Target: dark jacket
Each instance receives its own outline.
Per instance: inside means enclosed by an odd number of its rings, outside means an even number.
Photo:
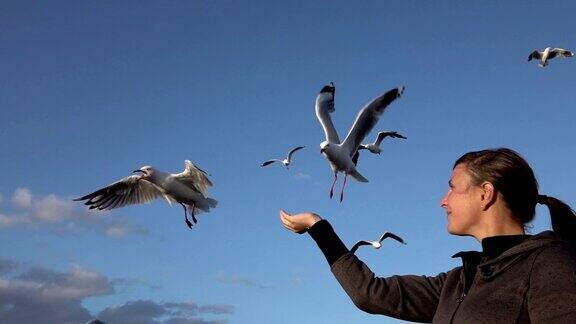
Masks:
[[[379,278],[361,261],[346,249],[326,221],[316,223],[309,232],[321,248],[331,265],[331,270],[341,285],[357,307],[369,313],[385,315],[409,321],[441,323],[576,323],[576,259],[571,248],[550,230],[530,237],[496,257],[489,260],[479,252],[461,252],[454,256],[462,258],[464,265],[433,277],[409,275]]]

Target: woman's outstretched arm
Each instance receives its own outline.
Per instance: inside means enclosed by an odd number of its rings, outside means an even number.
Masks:
[[[282,223],[287,229],[300,234],[308,232],[321,249],[327,260],[335,277],[358,308],[368,313],[385,315],[405,320],[423,322],[431,322],[436,311],[446,274],[443,273],[435,277],[419,276],[394,276],[386,278],[376,277],[370,268],[349,251],[334,231],[329,222],[320,218],[316,213],[305,213],[290,215],[284,211],[280,211],[280,216]]]

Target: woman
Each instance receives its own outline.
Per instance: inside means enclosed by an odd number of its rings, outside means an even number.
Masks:
[[[281,210],[280,217],[285,228],[298,233],[308,232],[324,253],[334,275],[357,307],[369,313],[385,315],[409,321],[441,323],[576,323],[576,259],[574,255],[574,244],[576,237],[576,216],[570,207],[558,199],[538,194],[538,182],[528,163],[515,151],[503,148],[466,153],[455,162],[448,191],[441,201],[441,207],[445,208],[448,216],[448,230],[450,234],[472,236],[482,243],[483,252],[461,252],[453,256],[462,258],[463,265],[434,277],[408,275],[379,278],[362,262],[349,252],[327,221],[312,213],[303,213],[292,216]],[[525,226],[533,219],[537,202],[549,207],[553,231],[546,231],[533,236],[525,234]]]

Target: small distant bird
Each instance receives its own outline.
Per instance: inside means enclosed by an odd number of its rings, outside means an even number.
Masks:
[[[572,51],[560,48],[553,48],[547,47],[542,52],[535,50],[528,56],[528,61],[535,59],[540,60],[539,67],[546,67],[548,64],[548,60],[552,59],[556,57],[571,57],[575,55]]]
[[[93,319],[89,320],[86,324],[105,324],[104,322],[97,319]]]
[[[305,148],[305,146],[299,146],[290,150],[286,158],[282,160],[278,159],[273,159],[266,161],[261,164],[261,167],[263,167],[276,162],[280,162],[281,163],[288,169],[288,168],[292,161],[292,157],[293,153],[301,149]]]
[[[343,172],[345,175],[339,201],[343,200],[347,176],[350,175],[360,182],[367,182],[369,181],[356,170],[357,152],[360,144],[376,124],[378,120],[388,105],[401,96],[404,90],[403,86],[392,89],[368,103],[359,113],[345,140],[341,143],[330,117],[330,113],[334,112],[335,85],[331,82],[330,84],[323,87],[317,97],[315,109],[317,118],[322,126],[325,133],[326,140],[320,144],[320,151],[328,161],[331,168],[334,173],[334,180],[330,189],[329,195],[331,199],[333,195],[333,189],[337,179],[338,172]]]
[[[366,144],[361,144],[358,149],[360,150],[362,149],[366,149],[375,154],[381,154],[381,150],[380,145],[384,138],[387,137],[398,138],[407,139],[406,137],[402,135],[395,131],[388,131],[386,132],[379,132],[376,139],[374,143]]]
[[[402,238],[394,234],[389,232],[385,232],[380,238],[378,241],[367,241],[361,240],[354,244],[354,245],[350,250],[351,253],[355,253],[355,252],[360,246],[367,245],[371,245],[376,249],[377,249],[381,248],[382,244],[381,243],[384,239],[388,238],[392,238],[400,243],[405,245],[406,244]]]
[[[159,197],[165,198],[169,204],[178,203],[184,208],[185,221],[190,230],[193,226],[186,215],[190,213],[194,224],[198,223],[195,215],[201,212],[209,212],[210,208],[216,207],[218,201],[208,197],[208,187],[214,186],[207,176],[207,173],[196,166],[190,160],[185,160],[185,168],[183,172],[176,174],[172,174],[161,171],[149,166],[145,166],[132,172],[142,174],[129,176],[85,196],[73,200],[76,201],[88,200],[84,204],[90,206],[90,209],[108,210],[134,204],[148,203]]]

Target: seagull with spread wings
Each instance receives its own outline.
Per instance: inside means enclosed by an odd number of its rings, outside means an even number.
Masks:
[[[374,143],[366,144],[360,144],[359,149],[358,147],[359,150],[364,149],[366,149],[375,154],[381,154],[381,150],[382,151],[380,147],[381,143],[385,137],[389,137],[396,138],[406,139],[406,137],[402,135],[395,131],[382,131],[384,132],[379,132],[376,139]]]
[[[292,157],[293,153],[301,149],[305,148],[305,146],[299,146],[290,150],[286,158],[282,160],[278,159],[271,159],[262,163],[260,167],[263,167],[276,162],[282,163],[287,169],[292,162]]]
[[[382,244],[382,241],[387,238],[391,238],[397,241],[402,244],[406,244],[404,240],[400,237],[390,232],[385,232],[380,238],[378,241],[367,241],[361,240],[354,244],[354,245],[350,250],[351,253],[355,253],[356,250],[361,246],[366,245],[370,245],[377,249],[381,248]]]
[[[338,172],[343,172],[345,175],[339,201],[343,200],[347,176],[349,175],[361,182],[367,182],[369,181],[356,170],[357,152],[360,144],[373,128],[388,105],[401,96],[404,90],[403,86],[392,89],[372,100],[363,108],[359,112],[353,125],[344,141],[340,142],[337,132],[331,120],[330,113],[335,111],[334,105],[335,87],[332,81],[330,84],[323,87],[317,97],[315,109],[317,118],[322,126],[325,134],[326,140],[320,144],[320,151],[328,161],[334,174],[334,180],[330,189],[329,195],[331,199],[333,195],[333,189],[337,179]]]
[[[217,205],[217,200],[208,197],[208,188],[214,184],[207,178],[207,173],[196,166],[191,161],[185,160],[185,171],[177,174],[166,173],[150,166],[145,166],[132,172],[141,174],[126,177],[103,188],[82,197],[74,199],[74,201],[86,200],[85,205],[89,205],[91,209],[108,210],[134,204],[148,203],[162,196],[170,204],[175,202],[180,204],[184,209],[185,221],[188,227],[192,228],[193,224],[188,219],[189,212],[195,225],[197,221],[195,215],[201,212],[208,212]]]
[[[547,47],[542,52],[535,50],[529,55],[528,60],[529,62],[533,59],[539,60],[539,67],[546,67],[549,62],[547,61],[556,57],[571,57],[575,55],[572,51],[560,48],[553,48]]]

